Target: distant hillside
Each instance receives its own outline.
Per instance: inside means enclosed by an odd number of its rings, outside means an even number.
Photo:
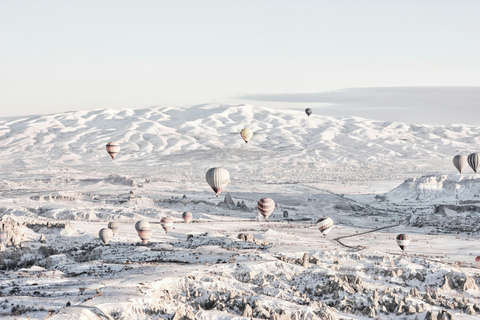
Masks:
[[[160,173],[181,174],[185,177],[202,179],[206,169],[215,166],[223,166],[233,171],[232,180],[242,175],[242,180],[254,179],[279,182],[304,182],[336,180],[401,179],[417,175],[432,173],[453,174],[455,170],[451,162],[453,156],[460,153],[465,154],[480,150],[480,128],[466,125],[435,126],[376,121],[353,117],[332,117],[314,114],[308,118],[304,112],[259,107],[248,105],[234,106],[211,104],[178,108],[160,107],[115,110],[111,109],[71,112],[49,115],[16,118],[0,121],[0,167],[16,170],[73,167],[83,169],[121,171],[125,173],[134,172],[154,175]],[[105,145],[110,141],[119,141],[122,148],[115,161],[111,160],[105,150]],[[255,133],[250,142],[246,145],[238,133],[245,127],[250,127]]]

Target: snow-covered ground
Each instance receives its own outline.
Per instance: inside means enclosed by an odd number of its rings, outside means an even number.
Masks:
[[[8,247],[0,255],[0,317],[7,319],[300,319],[425,319],[433,313],[456,319],[476,319],[480,314],[480,275],[474,261],[478,252],[480,180],[469,168],[460,176],[452,164],[453,155],[480,151],[480,128],[466,125],[437,126],[384,122],[351,117],[337,118],[247,105],[231,106],[212,104],[179,108],[159,107],[131,110],[91,110],[51,115],[0,119],[0,228],[10,230]],[[231,181],[218,198],[205,181],[205,171],[218,165],[229,170]],[[260,198],[271,197],[278,206],[267,221],[258,218],[256,203]],[[149,220],[154,234],[146,246],[141,243],[133,224],[139,220]],[[102,243],[97,233],[111,221],[117,221],[120,227],[108,246]],[[317,218],[330,216],[336,224],[326,238],[315,227]],[[119,141],[122,149],[114,161],[108,156],[104,146],[110,141]],[[412,240],[404,255],[395,242],[398,233],[407,233]],[[166,234],[159,222],[165,215],[174,218],[174,229]],[[247,126],[256,133],[247,145],[238,133]],[[186,225],[181,217],[184,210],[193,212],[194,221]]]

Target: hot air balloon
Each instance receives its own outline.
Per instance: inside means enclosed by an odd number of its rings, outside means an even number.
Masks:
[[[108,228],[102,228],[99,232],[99,236],[102,241],[103,241],[105,245],[107,245],[114,235],[112,230]]]
[[[259,200],[257,204],[257,207],[259,211],[265,219],[266,219],[271,215],[275,208],[275,201],[270,198],[263,198]]]
[[[477,265],[478,268],[480,268],[480,256],[477,256],[475,259],[475,261]]]
[[[192,212],[183,212],[182,216],[182,220],[183,219],[185,223],[189,223],[193,219],[193,215]]]
[[[408,245],[409,245],[410,241],[408,235],[404,234],[400,234],[396,237],[396,241],[400,248],[401,248],[403,252]]]
[[[223,189],[230,181],[230,177],[229,173],[226,169],[219,167],[209,169],[206,173],[206,180],[207,182],[214,191],[214,193],[215,191],[217,198],[219,194]]]
[[[166,231],[164,232],[168,233],[173,227],[173,218],[169,217],[165,217],[160,220],[162,228]]]
[[[305,113],[309,116],[313,113],[311,109],[310,108],[306,108],[305,111]]]
[[[112,230],[114,235],[115,235],[117,230],[118,230],[118,223],[116,222],[109,222],[108,227],[108,228]]]
[[[0,243],[6,245],[7,242],[8,234],[6,231],[0,231]]]
[[[453,159],[453,163],[457,170],[461,173],[466,168],[468,164],[467,157],[463,155],[456,155]]]
[[[138,234],[143,243],[146,244],[151,238],[152,234],[152,230],[149,228],[142,228],[138,230]]]
[[[479,168],[480,162],[480,154],[478,153],[473,153],[469,155],[467,159],[468,163],[472,169],[473,169],[476,174],[478,169]]]
[[[317,227],[324,237],[332,230],[334,223],[332,219],[328,217],[323,217],[317,220]]]
[[[250,139],[251,139],[253,135],[253,131],[252,130],[248,128],[245,128],[241,130],[240,134],[243,139],[247,144]]]
[[[141,229],[150,229],[150,225],[148,221],[144,220],[140,220],[135,223],[135,228],[137,232]]]
[[[113,160],[115,157],[119,152],[121,148],[118,142],[110,142],[106,145],[106,149],[109,154]]]

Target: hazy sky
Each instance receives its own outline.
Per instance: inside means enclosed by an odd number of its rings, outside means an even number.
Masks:
[[[336,92],[352,92],[344,88],[395,87],[480,86],[480,1],[445,0],[417,1],[285,1],[279,0],[203,1],[136,1],[0,0],[0,116],[50,113],[89,108],[138,108],[157,105],[170,105],[174,106],[212,102],[235,104],[247,102],[267,106],[290,107],[320,107],[317,100],[308,102],[277,99],[282,96]],[[427,89],[422,107],[435,108],[435,99],[430,102]],[[460,94],[455,108],[459,109],[468,98]],[[391,100],[397,104],[402,95],[396,93]],[[348,108],[338,108],[339,113],[348,114]],[[277,95],[273,101],[267,101],[267,95]],[[350,108],[363,109],[359,104],[352,104]],[[471,116],[465,116],[465,121],[471,120]],[[386,97],[385,108],[390,105]]]

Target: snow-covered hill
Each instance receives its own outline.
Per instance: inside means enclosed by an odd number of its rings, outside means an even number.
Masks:
[[[435,126],[376,121],[353,117],[336,118],[317,114],[307,117],[304,112],[259,107],[250,105],[232,106],[213,104],[176,108],[162,107],[116,110],[111,109],[70,112],[59,114],[0,120],[0,165],[11,170],[37,169],[46,165],[82,168],[86,164],[95,168],[108,168],[113,164],[104,149],[109,140],[121,142],[122,149],[115,161],[115,166],[124,166],[125,171],[134,172],[140,166],[149,168],[149,174],[184,174],[189,178],[202,178],[205,170],[213,166],[221,165],[236,172],[233,176],[242,179],[259,179],[263,181],[294,181],[403,179],[422,174],[438,173],[447,174],[456,172],[450,161],[455,154],[466,154],[480,150],[480,128],[466,125]],[[247,146],[240,137],[239,132],[245,126],[256,132]]]

